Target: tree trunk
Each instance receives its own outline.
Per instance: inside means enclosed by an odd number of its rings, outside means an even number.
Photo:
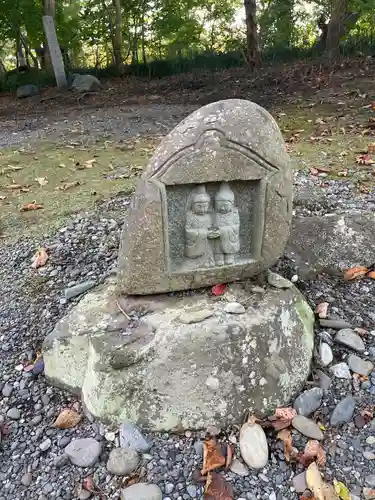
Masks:
[[[121,0],[113,0],[113,5],[115,9],[115,26],[113,36],[112,38],[115,63],[116,68],[121,74],[123,70],[122,47],[122,19],[121,4]]]
[[[19,30],[18,30],[17,34],[16,43],[16,50],[17,68],[19,69],[26,68],[27,66],[27,62],[24,53],[21,38],[21,34]]]
[[[328,25],[325,54],[328,59],[333,59],[339,55],[339,51],[340,39],[344,31],[344,21],[346,16],[346,12],[348,4],[348,0],[332,0],[332,8],[331,17]]]
[[[44,0],[44,15],[46,16],[50,16],[55,20],[56,13],[56,9],[55,0]],[[44,50],[44,68],[48,71],[52,71],[52,68],[53,69],[47,41],[45,37]]]
[[[247,62],[252,70],[259,68],[260,64],[260,51],[257,31],[256,12],[256,0],[244,0],[246,28],[247,34]]]

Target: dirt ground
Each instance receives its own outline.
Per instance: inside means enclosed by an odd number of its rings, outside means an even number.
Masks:
[[[79,96],[75,94],[58,95],[54,88],[43,90],[39,97],[19,101],[11,94],[0,95],[0,201],[1,233],[4,240],[11,241],[26,233],[45,233],[60,226],[71,213],[94,209],[97,203],[122,193],[131,193],[135,182],[161,138],[190,112],[202,105],[224,98],[243,98],[253,100],[268,109],[278,122],[297,168],[306,171],[306,175],[317,176],[323,186],[326,179],[344,177],[352,180],[359,193],[372,192],[375,178],[373,165],[375,134],[375,60],[369,57],[342,61],[330,67],[310,62],[268,66],[259,75],[251,75],[243,68],[213,73],[188,74],[152,81],[129,78],[103,81],[103,91],[95,94]]]

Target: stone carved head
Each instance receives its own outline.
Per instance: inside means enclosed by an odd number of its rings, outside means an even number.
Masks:
[[[192,212],[198,215],[202,215],[207,213],[209,208],[210,198],[206,191],[205,185],[199,185],[195,190],[192,196],[191,208]]]
[[[234,194],[230,187],[227,183],[222,183],[219,190],[215,196],[215,210],[220,213],[224,214],[232,211],[234,204]]]

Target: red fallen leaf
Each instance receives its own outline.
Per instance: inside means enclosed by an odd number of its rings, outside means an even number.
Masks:
[[[363,154],[356,157],[356,163],[362,165],[371,165],[375,163],[375,162],[369,154]]]
[[[375,279],[375,271],[370,271],[367,275],[368,278]]]
[[[221,446],[213,437],[204,441],[203,446],[203,462],[202,475],[206,475],[210,471],[225,466],[226,462],[226,459],[223,455]]]
[[[296,410],[292,408],[288,407],[289,408],[277,408],[273,417],[269,417],[268,420],[270,420],[272,427],[277,430],[281,430],[291,426],[292,420],[297,414]]]
[[[314,167],[310,167],[309,170],[310,174],[314,176],[318,175],[319,173],[318,169],[317,169]]]
[[[329,303],[327,302],[323,302],[319,304],[318,303],[315,309],[315,313],[321,318],[323,319],[327,317],[327,313],[329,305]]]
[[[356,266],[346,270],[343,277],[345,282],[346,281],[351,281],[355,279],[362,278],[368,273],[368,268],[361,266]]]
[[[31,211],[45,208],[43,206],[43,205],[38,204],[35,202],[31,203],[30,203],[23,205],[20,209],[20,211]]]
[[[215,296],[223,295],[224,294],[226,290],[228,285],[226,284],[218,284],[214,286],[213,286],[211,290],[212,294]]]
[[[212,472],[208,474],[206,485],[204,492],[204,500],[233,500],[234,495],[232,485],[225,480],[221,475],[215,472]]]

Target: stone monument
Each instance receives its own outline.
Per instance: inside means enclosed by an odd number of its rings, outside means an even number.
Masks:
[[[85,296],[56,326],[44,342],[45,374],[51,382],[80,394],[88,410],[97,417],[117,425],[128,420],[150,430],[202,429],[209,425],[224,426],[241,422],[245,412],[266,413],[286,404],[303,385],[309,373],[313,347],[313,313],[301,294],[291,282],[271,272],[269,268],[283,252],[288,238],[291,219],[292,173],[282,137],[275,121],[264,109],[249,101],[227,100],[205,106],[188,117],[163,140],[140,181],[128,212],[121,239],[118,276]],[[216,297],[205,287],[220,283],[230,283],[224,295]],[[194,293],[182,292],[194,288]]]
[[[119,258],[119,292],[138,295],[202,287],[251,277],[270,267],[281,256],[288,239],[292,213],[292,184],[290,163],[281,134],[275,121],[264,109],[251,102],[233,99],[210,104],[192,114],[176,127],[162,143],[154,155],[137,188],[125,224]]]

